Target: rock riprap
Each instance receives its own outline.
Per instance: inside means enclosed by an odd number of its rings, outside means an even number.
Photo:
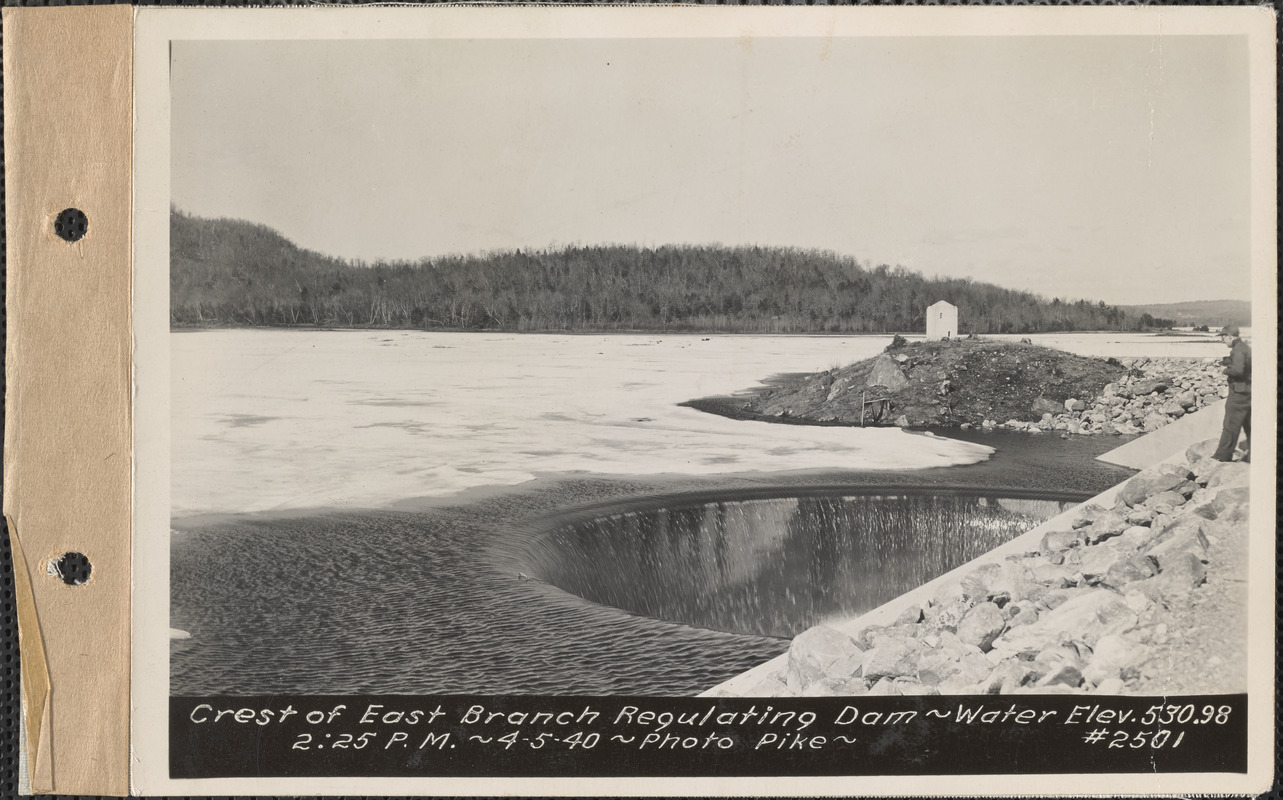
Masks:
[[[784,667],[761,677],[748,692],[756,696],[804,696],[1086,692],[1120,694],[1159,691],[1241,691],[1240,673],[1215,667],[1242,659],[1246,639],[1245,584],[1249,465],[1211,460],[1215,440],[1190,446],[1183,461],[1163,464],[1138,473],[1119,489],[1113,506],[1082,505],[1068,526],[1045,533],[1037,549],[977,567],[940,586],[926,602],[908,607],[892,624],[866,626],[852,636],[823,624],[795,637]]]
[[[1090,400],[1067,398],[1062,407],[1051,408],[1052,404],[1041,399],[1035,400],[1033,411],[1042,415],[1038,421],[1009,420],[1002,422],[987,418],[981,421],[981,427],[1040,432],[1059,432],[1062,436],[1079,435],[1126,435],[1150,432],[1225,397],[1228,390],[1219,359],[1177,359],[1140,358],[1119,360],[1129,372],[1119,379],[1106,385],[1100,395]]]

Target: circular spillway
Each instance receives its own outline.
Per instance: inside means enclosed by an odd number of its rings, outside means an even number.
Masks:
[[[565,520],[532,541],[527,562],[537,578],[584,599],[646,617],[734,633],[790,637],[822,621],[864,613],[1014,538],[1081,499],[1042,495],[990,496],[964,490],[898,491],[693,501],[622,510]]]

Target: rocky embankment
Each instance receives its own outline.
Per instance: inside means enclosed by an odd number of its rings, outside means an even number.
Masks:
[[[909,607],[892,626],[866,626],[852,636],[822,624],[795,637],[784,666],[741,693],[750,696],[805,696],[1086,692],[1106,694],[1245,691],[1246,681],[1242,663],[1246,650],[1246,563],[1248,523],[1248,464],[1211,460],[1214,440],[1190,446],[1182,463],[1166,463],[1138,473],[1119,489],[1113,507],[1082,506],[1070,526],[1045,533],[1037,549],[973,569],[940,587],[927,602]]]
[[[1118,361],[1128,372],[1116,381],[1105,385],[1099,396],[1088,400],[1067,398],[1061,407],[1052,401],[1035,400],[1030,410],[1041,415],[1037,422],[1014,419],[1002,422],[987,418],[981,422],[981,427],[1028,431],[1032,433],[1059,432],[1063,435],[1125,435],[1151,432],[1188,413],[1192,413],[1226,396],[1228,389],[1219,359],[1195,359],[1125,358]],[[964,423],[961,427],[973,427]]]
[[[1045,347],[980,339],[909,343],[897,337],[883,354],[848,366],[810,375],[741,400],[737,412],[766,419],[823,424],[884,425],[1021,430],[1038,433],[1123,435],[1151,431],[1223,397],[1226,391],[1219,359],[1104,359],[1083,357]]]

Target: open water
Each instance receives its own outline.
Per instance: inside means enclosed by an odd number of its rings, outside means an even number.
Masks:
[[[785,650],[788,638],[817,622],[877,605],[1013,537],[1063,507],[1062,502],[913,492],[859,495],[804,491],[798,496],[710,501],[643,502],[643,511],[620,511],[629,501],[616,502],[600,516],[551,511],[563,496],[541,492],[422,512],[378,512],[235,522],[174,535],[171,611],[173,624],[193,634],[171,645],[171,691],[176,694],[347,693],[438,693],[694,695]],[[569,487],[580,498],[593,496],[592,480]]]

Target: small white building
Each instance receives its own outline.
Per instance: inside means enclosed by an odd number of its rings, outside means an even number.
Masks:
[[[959,334],[958,325],[958,311],[957,307],[945,301],[938,301],[927,308],[926,315],[926,340],[931,341],[948,338],[957,338]]]

